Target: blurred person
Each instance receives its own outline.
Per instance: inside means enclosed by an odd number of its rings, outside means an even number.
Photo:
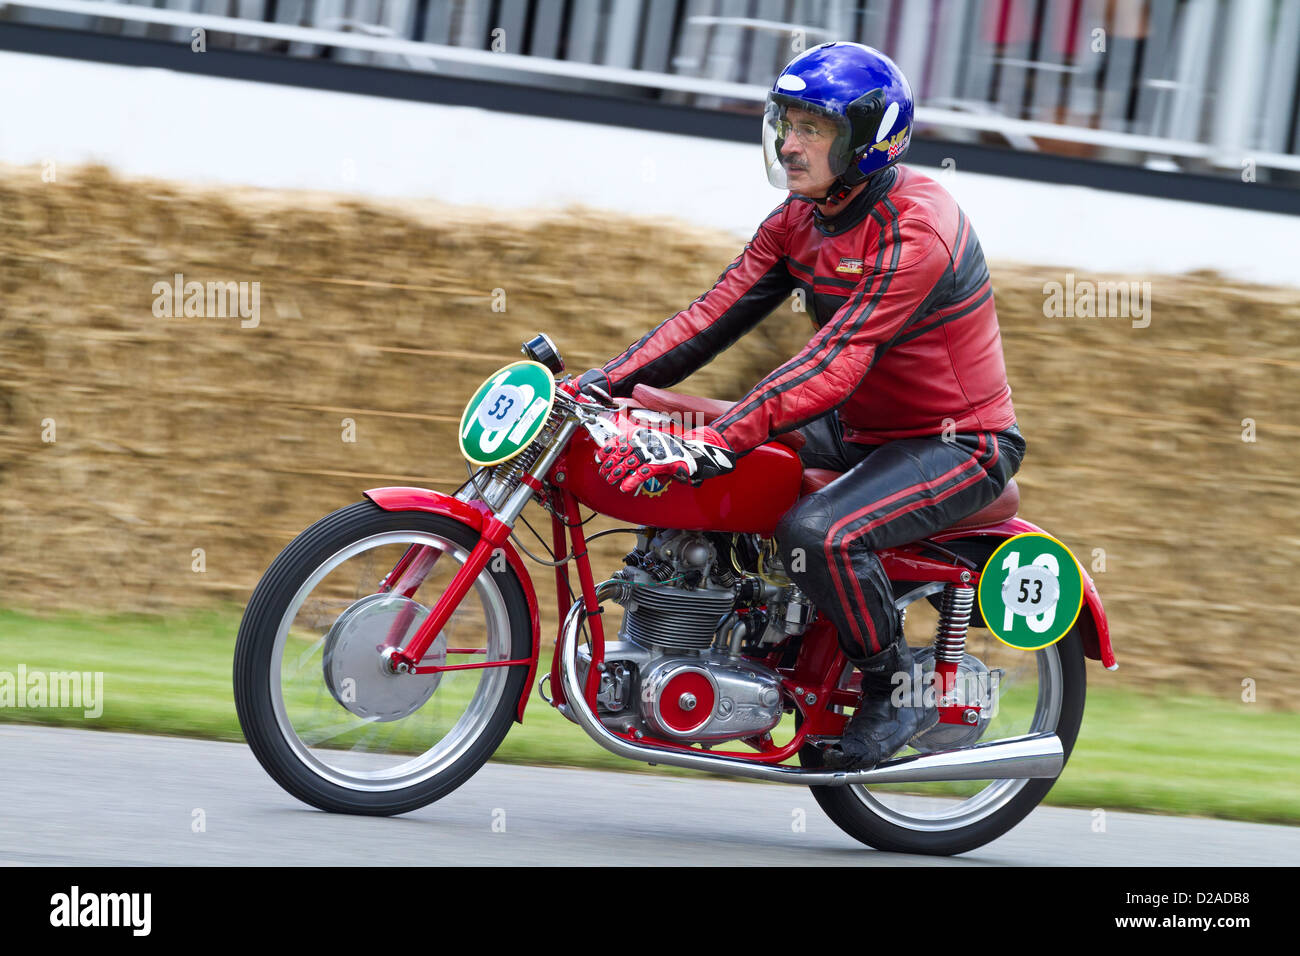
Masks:
[[[928,536],[992,503],[1019,469],[1026,447],[1015,422],[988,270],[972,226],[951,196],[934,181],[900,165],[912,135],[913,99],[909,83],[889,57],[861,44],[834,41],[810,49],[787,64],[767,96],[762,145],[770,183],[789,192],[711,289],[600,368],[583,374],[577,387],[626,397],[637,384],[666,388],[683,380],[759,323],[798,288],[804,291],[815,330],[808,346],[765,378],[712,425],[689,430],[679,441],[644,430],[600,450],[601,474],[629,494],[651,477],[698,482],[734,469],[735,459],[781,433],[800,429],[807,440],[800,453],[804,465],[844,473],[800,501],[784,516],[775,533],[787,573],[834,623],[846,655],[863,674],[861,698],[838,746],[825,754],[831,766],[870,767],[900,750],[913,735],[938,723],[934,706],[896,706],[892,693],[898,672],[912,677],[912,663],[889,582],[875,551]]]

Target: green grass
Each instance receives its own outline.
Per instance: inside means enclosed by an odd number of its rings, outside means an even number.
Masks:
[[[1089,690],[1082,732],[1067,768],[1046,799],[1052,805],[1200,815],[1261,822],[1300,824],[1300,761],[1296,761],[1298,716],[1261,709],[1258,705],[1204,697],[1140,694],[1108,685],[1107,674],[1094,662],[1088,662]],[[231,692],[233,645],[239,619],[238,610],[215,611],[172,618],[63,615],[42,617],[0,609],[0,671],[103,671],[103,715],[90,720],[78,709],[0,707],[0,720],[242,741]],[[514,726],[494,758],[500,761],[643,771],[646,767],[613,757],[533,694],[523,724]],[[687,771],[660,767],[656,772],[691,774]]]

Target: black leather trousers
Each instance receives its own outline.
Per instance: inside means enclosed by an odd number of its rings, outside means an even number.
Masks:
[[[775,533],[788,574],[834,623],[846,656],[857,665],[893,644],[900,631],[892,588],[874,551],[911,542],[942,530],[993,502],[1019,468],[1027,445],[1015,425],[1002,432],[959,433],[945,439],[938,436],[895,440],[877,446],[844,442],[837,416],[833,413],[803,428],[807,443],[800,453],[805,467],[844,472],[840,478],[798,502],[781,520]]]

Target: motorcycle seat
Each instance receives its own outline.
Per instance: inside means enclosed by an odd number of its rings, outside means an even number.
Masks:
[[[733,403],[722,400],[699,397],[643,385],[636,385],[631,394],[636,405],[652,411],[668,414],[688,415],[693,416],[685,421],[687,425],[708,425],[731,410]],[[796,431],[774,437],[773,441],[784,445],[796,451],[805,444],[804,436]]]
[[[1017,516],[1020,500],[1020,494],[1016,481],[1012,478],[997,499],[993,502],[971,515],[955,522],[944,530],[974,527],[995,524]],[[842,473],[823,469],[804,469],[800,497],[806,496],[824,487],[840,477]]]

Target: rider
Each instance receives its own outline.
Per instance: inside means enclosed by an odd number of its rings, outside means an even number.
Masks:
[[[780,73],[767,97],[762,140],[769,181],[790,192],[708,292],[579,382],[622,397],[638,384],[670,387],[698,369],[762,320],[795,290],[802,288],[816,331],[803,350],[765,378],[720,418],[673,441],[645,430],[601,450],[602,474],[629,493],[651,476],[700,481],[733,469],[736,458],[781,433],[801,429],[807,441],[800,453],[804,465],[844,474],[801,500],[785,516],[775,532],[788,575],[833,620],[846,656],[863,672],[862,697],[829,764],[872,767],[939,720],[934,707],[895,706],[893,674],[913,672],[886,571],[874,552],[934,533],[992,503],[1019,468],[1026,446],[1015,424],[988,270],[972,226],[951,196],[934,181],[900,165],[912,134],[913,96],[906,80],[892,60],[864,44],[831,41],[796,56]]]

